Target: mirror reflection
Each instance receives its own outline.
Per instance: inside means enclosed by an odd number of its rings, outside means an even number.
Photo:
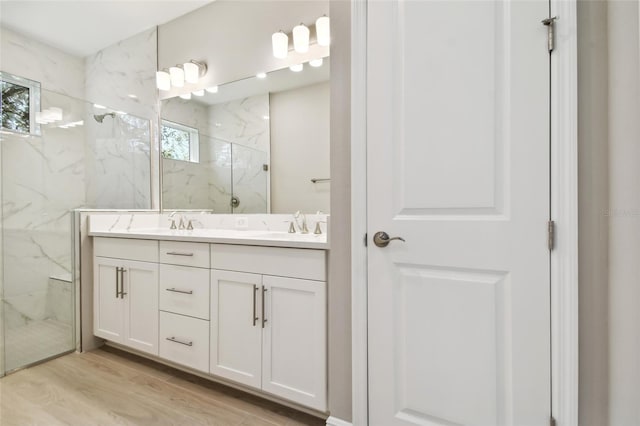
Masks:
[[[218,213],[291,213],[299,210],[306,213],[329,212],[329,58],[325,58],[319,67],[311,67],[307,63],[302,71],[294,72],[288,68],[191,93],[189,97],[178,97],[162,100],[161,107],[162,193],[163,210],[208,210]]]

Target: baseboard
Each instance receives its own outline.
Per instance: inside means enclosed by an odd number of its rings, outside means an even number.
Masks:
[[[345,421],[335,417],[329,417],[326,421],[326,425],[329,426],[352,426],[352,423]]]

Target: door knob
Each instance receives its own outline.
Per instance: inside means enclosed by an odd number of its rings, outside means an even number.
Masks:
[[[399,240],[403,242],[405,242],[404,238],[400,237],[389,237],[389,236],[386,232],[382,231],[375,233],[373,239],[374,244],[378,247],[386,247],[391,241],[395,240]]]

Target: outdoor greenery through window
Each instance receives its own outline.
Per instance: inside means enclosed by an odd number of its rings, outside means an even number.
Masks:
[[[199,140],[198,129],[189,127],[178,123],[171,122],[166,120],[162,120],[161,129],[161,137],[162,155],[164,158],[176,160],[198,162],[199,150]]]
[[[39,134],[39,126],[35,121],[35,113],[40,109],[40,83],[17,76],[2,72],[0,72],[0,127],[4,130],[21,133],[30,134]]]

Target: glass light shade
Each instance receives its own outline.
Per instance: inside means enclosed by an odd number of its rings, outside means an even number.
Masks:
[[[295,72],[299,72],[303,70],[303,65],[301,62],[300,64],[296,64],[292,65],[289,67],[291,71]]]
[[[201,90],[193,91],[192,94],[196,96],[204,96],[205,92],[203,89]]]
[[[294,50],[299,53],[304,53],[308,52],[309,48],[309,35],[310,31],[304,24],[300,24],[293,28],[293,34]]]
[[[187,83],[197,83],[199,78],[199,66],[192,62],[187,62],[183,64],[184,74],[184,78]]]
[[[187,93],[179,95],[180,98],[187,100],[191,99],[191,93]]]
[[[217,93],[218,91],[218,86],[212,86],[205,89],[208,93]]]
[[[309,60],[309,65],[313,67],[318,67],[322,66],[323,62],[323,59],[321,58],[317,58],[319,59],[314,59],[310,61]]]
[[[316,22],[316,33],[317,41],[318,45],[323,46],[330,46],[330,18],[326,16],[321,16],[323,17],[318,18]]]
[[[157,71],[156,74],[156,80],[157,88],[160,90],[166,91],[170,90],[171,86],[171,82],[170,75],[168,72],[164,71]]]
[[[273,57],[280,59],[285,59],[288,54],[288,36],[282,31],[280,31],[272,34],[272,39]]]
[[[175,87],[183,87],[185,82],[185,74],[183,69],[176,66],[174,67],[170,67],[169,70],[171,85]]]

